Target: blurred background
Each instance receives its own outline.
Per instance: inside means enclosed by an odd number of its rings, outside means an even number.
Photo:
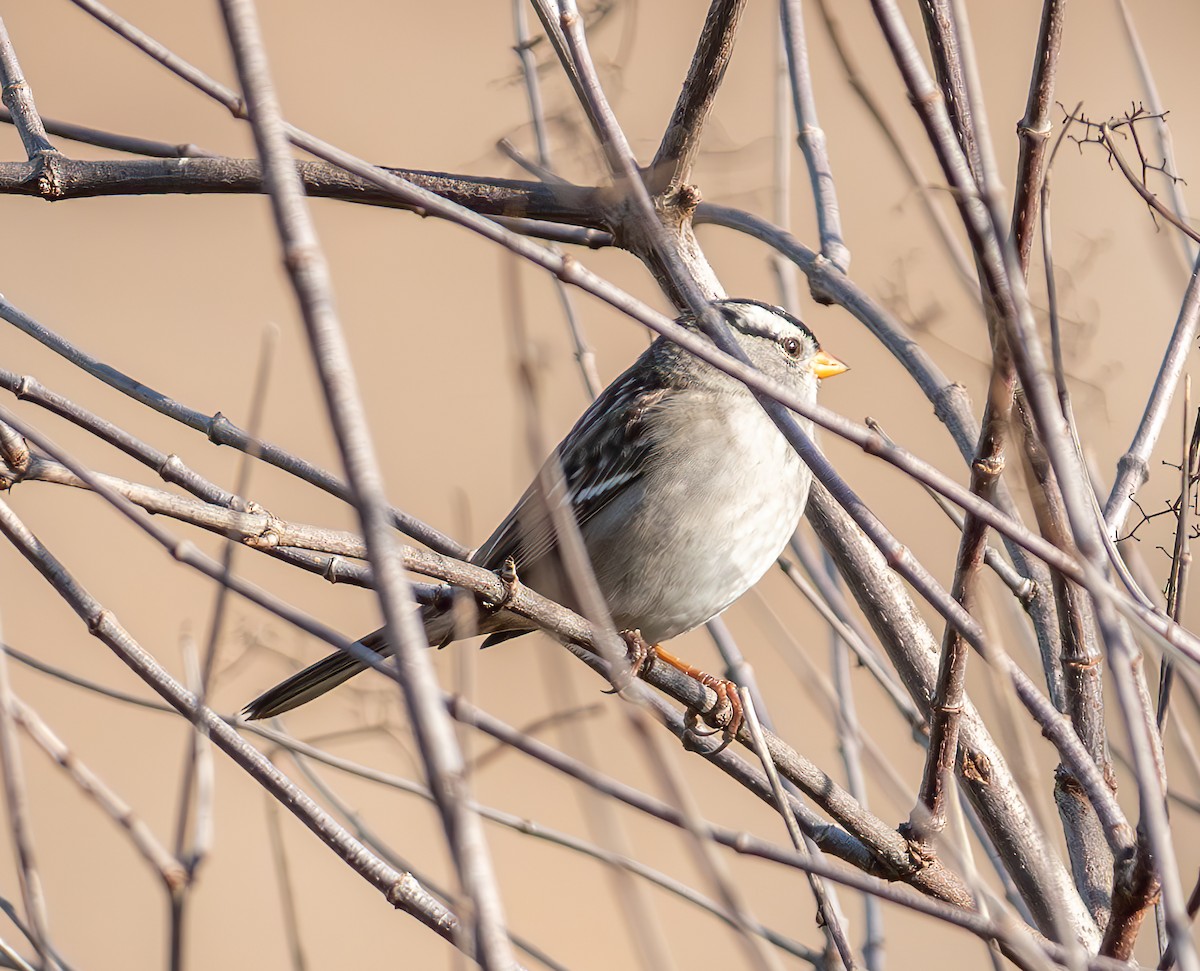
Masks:
[[[312,203],[393,503],[474,547],[523,491],[533,470],[505,293],[518,286],[541,395],[540,424],[550,442],[565,432],[588,401],[551,278],[464,230],[404,212],[317,200]],[[18,307],[104,361],[192,407],[246,424],[265,332],[277,330],[260,435],[342,474],[265,199],[251,196],[105,198],[57,203],[0,197],[0,291]],[[374,163],[479,175],[524,177],[495,147],[502,137],[534,154],[509,4],[403,4],[262,0],[259,6],[282,106],[289,121]],[[1082,436],[1106,485],[1136,426],[1188,279],[1174,231],[1158,226],[1098,147],[1065,145],[1052,172],[1055,256],[1069,374]],[[187,967],[292,968],[273,830],[282,844],[306,965],[463,967],[451,947],[381,899],[220,753],[215,762],[215,840],[189,904]],[[806,13],[816,96],[840,199],[853,280],[903,321],[943,370],[982,404],[989,352],[982,314],[954,272],[885,140],[849,85],[819,17]],[[165,965],[167,908],[160,884],[117,827],[24,737],[21,742],[52,940],[72,966],[92,971]],[[3,16],[40,112],[49,117],[244,158],[255,154],[249,129],[69,3],[8,4]],[[217,592],[92,495],[34,482],[5,497],[32,530],[147,649],[182,678],[182,640],[207,640]],[[442,683],[517,727],[565,713],[596,767],[661,796],[664,784],[600,680],[538,634],[482,653],[460,644],[435,655]],[[10,662],[13,688],[168,846],[174,838],[189,728],[180,718],[129,707]],[[488,826],[511,925],[570,968],[637,966],[608,868],[541,839]],[[778,733],[837,779],[844,775],[822,679],[829,679],[829,632],[782,575],[773,572],[725,617],[764,685]],[[772,215],[778,62],[776,5],[750,4],[694,177],[706,199]],[[651,158],[686,71],[707,5],[614,3],[590,36],[608,93],[639,158]],[[914,382],[846,311],[813,304],[802,281],[799,314],[853,371],[822,388],[824,404],[856,420],[876,416],[895,440],[966,482],[966,467]],[[150,698],[150,692],[99,642],[14,550],[0,544],[0,617],[5,643],[91,681]],[[0,325],[0,367],[30,375],[234,489],[241,457],[113,392],[7,325]],[[294,734],[375,769],[419,779],[420,766],[394,685],[369,676],[286,719]],[[1200,206],[1200,115],[1193,65],[1200,7],[1189,0],[1130,0],[1172,131],[1184,195]],[[1030,0],[968,4],[1000,172],[1012,181],[1041,5]],[[1069,8],[1056,97],[1103,120],[1145,96],[1114,3]],[[327,648],[235,598],[223,625],[212,707],[227,714]],[[915,483],[827,435],[822,445],[851,485],[944,584],[952,577],[957,532]],[[477,800],[548,827],[588,836],[587,795],[553,772],[465,731]],[[422,800],[319,767],[315,771],[380,840],[442,887],[453,880],[435,811]],[[885,765],[915,789],[923,756],[876,683],[854,670],[856,704],[882,761],[866,762],[872,809],[888,821],[906,818],[912,798],[896,791]],[[841,32],[866,80],[925,170],[937,205],[950,203],[867,4],[837,4]],[[191,62],[236,88],[217,5],[120,0],[118,12]],[[379,625],[375,598],[242,550],[234,569],[353,636]],[[803,876],[722,853],[758,919],[811,945],[821,943]],[[888,906],[884,931],[891,968],[984,966],[987,951],[976,939]],[[732,930],[652,888],[645,892],[676,962],[742,966],[745,957]],[[544,45],[537,47],[557,169],[573,181],[596,183],[604,171],[571,94]],[[777,815],[666,739],[665,746],[708,818],[787,842]],[[702,226],[699,238],[729,294],[779,300],[767,247],[726,230]],[[255,463],[246,494],[281,518],[353,530],[351,509],[278,471]],[[582,293],[572,294],[605,383],[625,368],[649,340],[640,327]],[[635,856],[713,895],[683,834],[616,807]],[[94,469],[157,485],[149,471],[40,409],[3,400]],[[1018,716],[999,740],[1038,788],[1030,797],[1059,841],[1051,792],[1054,751]],[[1139,500],[1152,512],[1177,495],[1181,404],[1177,402]],[[623,251],[578,251],[585,265],[663,310],[671,311],[643,266]],[[798,238],[818,248],[807,174],[792,148],[790,221]],[[1173,522],[1162,516],[1139,532],[1144,558],[1163,580]],[[987,711],[1006,710],[1005,689],[973,662],[968,689]],[[713,670],[719,660],[701,630],[674,642],[680,653]],[[0,838],[0,896],[19,901],[9,840]],[[1179,837],[1180,867],[1190,887],[1200,850]],[[0,160],[25,158],[14,130],[0,127]],[[861,901],[845,898],[852,942],[862,945]],[[165,523],[213,554],[222,544],[210,534]],[[84,145],[51,139],[76,158],[120,157]],[[1039,253],[1030,286],[1040,314],[1046,298]],[[1033,673],[1037,662],[1016,638],[1008,646]],[[565,746],[562,721],[538,735]],[[287,773],[305,782],[286,755],[271,751]]]

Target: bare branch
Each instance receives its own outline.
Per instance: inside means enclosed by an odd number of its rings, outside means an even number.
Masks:
[[[1142,417],[1129,448],[1118,462],[1117,474],[1104,508],[1104,518],[1111,537],[1119,536],[1136,491],[1148,478],[1148,459],[1156,444],[1186,360],[1200,325],[1200,262],[1198,260],[1186,289],[1174,329],[1168,343],[1160,369]]]
[[[978,298],[978,278],[953,227],[940,206],[933,199],[933,187],[923,173],[917,157],[887,118],[882,105],[869,88],[866,78],[854,59],[843,35],[840,23],[831,12],[829,0],[816,0],[836,55],[846,74],[847,83],[858,97],[900,164],[911,186],[915,191],[925,214],[940,240],[956,271],[956,278],[973,300]]]
[[[1159,95],[1156,83],[1134,22],[1132,14],[1125,0],[1117,0],[1124,30],[1144,87],[1145,100],[1152,118],[1152,123],[1161,156],[1170,171],[1176,171],[1172,135],[1165,119],[1166,112]],[[1167,186],[1171,195],[1174,214],[1186,225],[1189,221],[1189,213],[1182,187],[1176,178],[1167,177]],[[1192,266],[1200,255],[1200,248],[1186,240],[1180,240],[1185,272]]]
[[[0,651],[0,773],[2,773],[6,815],[16,863],[17,879],[29,926],[27,934],[45,967],[53,971],[60,971],[61,967],[50,942],[46,901],[36,858],[31,825],[31,817],[24,771],[14,729],[17,705],[11,690],[8,674],[7,657]]]
[[[192,158],[217,157],[213,153],[191,143],[171,144],[154,140],[108,132],[66,121],[43,117],[41,119],[46,132],[68,140],[131,154],[160,158]],[[0,108],[0,123],[15,124],[14,115],[6,108]]]
[[[654,194],[668,194],[688,181],[699,150],[704,128],[731,58],[738,28],[745,5],[745,0],[712,0],[690,67],[679,97],[647,175],[647,185]]]
[[[930,705],[930,741],[917,805],[909,821],[917,839],[928,841],[945,828],[947,788],[957,759],[959,726],[965,699],[965,684],[968,647],[961,630],[948,623],[943,638],[935,693]],[[976,458],[971,467],[971,490],[985,500],[990,500],[1004,467],[1004,451],[1013,398],[1013,374],[1006,346],[1001,337],[994,346],[994,360],[988,402]],[[964,525],[950,595],[968,611],[973,611],[978,596],[975,590],[987,547],[987,528],[978,518],[967,515]]]
[[[1051,112],[1054,104],[1054,94],[1065,16],[1066,0],[1044,0],[1038,37],[1025,113],[1017,128],[1020,141],[1020,154],[1015,181],[1016,188],[1010,232],[1022,267],[1027,275],[1034,236],[1033,226],[1037,213],[1041,187],[1046,168],[1046,152],[1052,130]]]
[[[86,624],[89,631],[109,646],[115,654],[177,711],[194,722],[203,721],[213,742],[304,823],[319,838],[388,900],[390,904],[409,913],[449,942],[458,946],[458,919],[452,912],[431,897],[410,874],[398,872],[373,855],[281,772],[209,708],[197,706],[195,698],[128,634],[111,613],[81,587],[63,565],[32,535],[7,504],[0,500],[0,530],[47,580]]]
[[[476,957],[487,971],[503,971],[514,966],[498,885],[480,823],[465,803],[466,782],[464,761],[448,719],[437,701],[438,683],[426,651],[427,641],[389,527],[385,489],[342,328],[336,312],[330,276],[293,165],[254,7],[250,0],[223,0],[222,10],[272,204],[283,257],[297,297],[371,561],[388,639],[394,649],[399,681],[464,894],[471,905]]]
[[[768,751],[765,736],[759,722],[752,695],[748,688],[741,687],[742,701],[748,727],[754,746],[769,780],[777,808],[785,823],[794,848],[799,854],[808,855],[808,844],[789,808],[787,797]],[[857,966],[836,908],[830,900],[823,882],[817,877],[810,875],[810,885],[817,902],[819,922],[839,956],[843,967],[848,971],[853,971]]]
[[[93,376],[152,409],[204,434],[215,444],[233,446],[303,479],[348,502],[352,501],[349,487],[331,474],[271,443],[260,441],[219,413],[209,416],[178,402],[95,358],[30,317],[0,296],[0,317]],[[464,546],[397,509],[389,507],[391,522],[402,531],[434,549],[460,555],[466,552]],[[61,399],[43,395],[48,407],[102,431],[120,447],[136,457],[144,450],[130,436],[118,435],[119,431],[86,418],[82,410],[68,407]],[[207,500],[235,506],[242,501],[228,492],[229,502],[207,495],[207,489],[186,473],[186,467],[175,457],[164,455],[155,468],[173,474],[167,481],[176,481],[190,489],[198,487],[205,490],[196,493]],[[0,373],[5,385],[19,397],[32,393],[31,379],[18,377],[10,371]]]
[[[34,103],[31,90],[23,75],[4,22],[0,19],[0,83],[3,95],[2,99],[17,129],[28,157],[31,161],[48,153],[53,155],[56,151],[46,137],[46,133]]]
[[[155,836],[145,822],[137,817],[132,808],[83,762],[71,750],[30,707],[15,696],[10,696],[13,719],[46,754],[65,771],[82,791],[93,800],[120,827],[128,833],[131,843],[155,871],[169,892],[188,879],[183,867]]]
[[[238,159],[218,156],[186,159],[80,160],[55,153],[27,163],[0,162],[0,194],[30,196],[54,202],[110,196],[178,194],[262,194],[265,190],[261,163],[254,159]],[[566,241],[604,245],[612,241],[601,233],[580,236],[580,230],[606,230],[602,189],[559,183],[552,184],[384,167],[380,169],[480,213],[517,221],[534,236],[551,230],[536,228],[545,221],[568,224],[576,230],[561,229]],[[419,203],[405,200],[377,184],[325,162],[292,161],[307,196],[360,204],[407,209],[422,215],[430,214]]]
[[[845,274],[849,270],[850,252],[843,238],[840,214],[824,132],[818,122],[815,97],[810,69],[802,6],[798,0],[783,0],[780,4],[781,28],[788,64],[799,145],[804,155],[809,174],[817,214],[822,256]],[[831,298],[817,289],[812,295],[820,302],[830,302]]]

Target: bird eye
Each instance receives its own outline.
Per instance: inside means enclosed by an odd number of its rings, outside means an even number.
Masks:
[[[792,337],[788,337],[781,342],[783,348],[788,355],[794,358],[798,357],[801,353],[802,345],[799,339]]]

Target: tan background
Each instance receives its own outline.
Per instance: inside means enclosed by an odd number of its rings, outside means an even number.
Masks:
[[[394,503],[473,544],[481,540],[522,489],[531,470],[502,304],[502,275],[518,273],[543,371],[547,434],[562,434],[586,401],[549,280],[460,229],[407,214],[317,201],[313,204]],[[279,327],[263,436],[331,469],[338,466],[263,198],[154,197],[47,204],[22,198],[0,199],[0,288],[16,305],[114,366],[196,408],[244,422],[263,328]],[[459,172],[517,175],[492,147],[502,135],[531,146],[507,4],[323,3],[261,3],[282,104],[290,120],[374,162]],[[1132,433],[1176,313],[1184,279],[1176,248],[1096,151],[1069,150],[1055,169],[1056,256],[1081,430],[1106,478]],[[849,90],[815,15],[809,25],[815,81],[858,283],[912,324],[939,365],[980,399],[984,333],[882,140]],[[41,112],[52,117],[241,156],[253,153],[248,129],[68,4],[6,4],[5,19]],[[79,969],[159,967],[165,952],[165,901],[156,881],[115,828],[38,751],[23,745],[53,940]],[[11,496],[17,513],[145,646],[178,673],[183,632],[206,638],[215,591],[92,497],[32,484]],[[260,791],[235,766],[217,756],[216,843],[194,894],[187,953],[190,967],[289,967]],[[166,842],[172,840],[186,732],[178,719],[127,708],[14,665],[14,687]],[[547,844],[489,826],[511,923],[572,968],[632,965],[605,869]],[[384,902],[288,817],[283,825],[309,966],[451,967],[451,949]],[[587,719],[601,767],[653,792],[663,791],[596,679],[543,638],[529,637],[483,655],[456,648],[436,656],[447,686],[469,658],[478,703],[516,725],[572,705],[551,672],[566,671],[576,697],[599,708]],[[707,198],[770,214],[774,6],[751,3],[696,177]],[[640,156],[650,157],[682,80],[705,6],[643,3],[618,11],[593,40],[618,114]],[[896,439],[962,477],[961,463],[919,391],[849,315],[806,301],[799,311],[854,372],[824,388],[824,403],[852,417],[879,416]],[[4,638],[15,647],[108,685],[148,694],[8,547],[0,547],[0,602]],[[6,326],[0,329],[0,366],[35,376],[232,488],[239,457],[121,398]],[[1002,174],[1012,173],[1040,5],[1027,1],[969,4]],[[1182,176],[1200,181],[1200,109],[1194,91],[1200,7],[1186,0],[1132,3],[1170,117]],[[843,774],[829,720],[780,654],[791,648],[753,596],[728,611],[729,622],[762,678],[781,734],[837,777]],[[1142,96],[1112,5],[1077,5],[1069,11],[1058,99],[1106,118]],[[367,680],[289,719],[301,737],[388,725],[327,744],[336,751],[390,772],[418,774],[399,706],[386,684]],[[224,635],[214,707],[230,712],[322,647],[236,599]],[[826,436],[825,446],[847,478],[937,576],[948,581],[956,542],[945,520],[911,483]],[[448,866],[433,813],[420,801],[326,772],[325,777],[402,856],[447,883]],[[480,801],[585,835],[576,791],[553,774],[510,754],[488,762],[474,780]],[[235,83],[215,5],[123,0],[120,13],[223,81]],[[370,593],[330,585],[244,552],[236,567],[350,634],[373,628],[379,615]],[[976,941],[888,909],[889,967],[982,967],[987,957]],[[800,876],[733,859],[758,917],[815,944],[809,893]],[[858,58],[933,178],[936,172],[865,4],[838,5]],[[651,890],[677,962],[743,962],[735,938],[720,925]],[[777,818],[696,760],[672,749],[708,816],[784,840]],[[776,298],[763,246],[709,227],[701,235],[729,293]],[[281,517],[351,528],[348,509],[272,470],[257,467],[249,494]],[[594,299],[575,297],[606,381],[645,345],[645,335]],[[916,779],[920,757],[878,689],[856,672],[859,708],[903,778]],[[703,887],[684,841],[674,832],[621,812],[641,857]],[[826,670],[827,634],[776,575],[763,582],[797,646]],[[96,468],[146,481],[150,473],[28,405],[20,412]],[[625,253],[582,252],[584,263],[663,308],[652,281]],[[579,181],[598,177],[591,146],[574,113],[556,132],[560,166]],[[796,152],[793,219],[799,237],[815,246],[811,201]],[[1040,804],[1055,832],[1048,747],[1030,732]],[[897,821],[908,813],[868,762],[875,811]],[[1150,509],[1176,494],[1173,473],[1159,472],[1141,494]],[[0,840],[0,896],[19,899],[7,840]],[[552,112],[569,105],[567,89],[550,69],[545,90]],[[1161,574],[1163,531],[1147,533],[1146,554]],[[679,646],[712,664],[712,651],[701,632]],[[1189,886],[1200,855],[1185,838],[1180,862]],[[2,129],[0,158],[24,157],[14,132]],[[1177,455],[1175,419],[1154,462]],[[860,904],[849,900],[852,940],[861,942]],[[973,692],[988,697],[987,673],[975,666]],[[64,151],[88,158],[105,154],[63,141]]]

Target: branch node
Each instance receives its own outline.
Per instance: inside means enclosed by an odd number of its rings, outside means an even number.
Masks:
[[[4,464],[4,477],[9,478],[10,471],[15,477],[14,482],[24,477],[30,469],[32,458],[28,444],[23,436],[10,426],[0,421],[0,459]]]
[[[332,584],[336,584],[343,581],[343,576],[341,570],[342,564],[346,562],[344,557],[337,555],[331,555],[326,561],[325,567],[321,574],[323,578]]]
[[[59,163],[62,156],[56,151],[44,151],[40,153],[36,164],[39,195],[48,202],[56,201],[65,197],[64,183],[59,170]]]
[[[961,772],[964,779],[982,785],[990,785],[992,776],[991,762],[984,753],[964,748],[961,753]]]
[[[1001,454],[977,458],[973,463],[972,468],[979,476],[991,479],[998,478],[1003,472],[1005,465],[1005,455]]]
[[[115,614],[107,608],[100,608],[84,618],[89,633],[94,636],[103,637],[103,631],[111,623],[116,623]]]
[[[161,479],[168,482],[179,483],[186,471],[186,466],[176,453],[169,453],[155,470]]]
[[[689,183],[681,183],[664,201],[665,207],[674,211],[679,215],[690,218],[699,204],[704,200],[700,188],[696,185]]]
[[[242,536],[242,544],[255,549],[272,549],[281,545],[281,534],[283,525],[280,520],[268,514],[264,528],[256,534]]]
[[[898,543],[888,549],[885,558],[889,567],[896,570],[912,558],[907,546]]]
[[[230,424],[224,415],[218,410],[209,421],[206,431],[206,435],[210,442],[218,445],[222,444],[221,438],[219,434],[219,429]]]

